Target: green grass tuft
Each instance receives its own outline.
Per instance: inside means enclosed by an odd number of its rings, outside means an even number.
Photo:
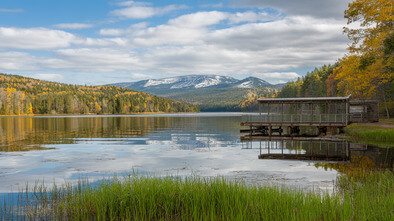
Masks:
[[[374,126],[369,126],[357,124],[350,124],[352,125],[348,125],[345,129],[346,135],[347,135],[353,140],[357,142],[369,143],[374,144],[380,144],[384,146],[394,146],[394,128],[389,128]]]
[[[338,178],[336,194],[330,195],[276,187],[248,186],[242,183],[232,182],[223,177],[211,178],[188,177],[183,179],[170,177],[161,178],[150,176],[142,176],[132,175],[125,177],[106,180],[99,185],[92,186],[82,181],[74,187],[67,185],[60,187],[56,186],[50,191],[41,187],[34,187],[36,192],[26,191],[18,201],[25,200],[19,207],[19,213],[24,219],[41,220],[180,220],[392,220],[394,204],[393,185],[394,176],[392,170],[387,172],[369,173],[363,176],[352,177],[342,176]],[[10,210],[0,206],[0,219],[18,219],[18,215],[10,216]]]

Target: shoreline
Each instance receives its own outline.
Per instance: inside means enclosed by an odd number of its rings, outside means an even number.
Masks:
[[[223,177],[213,177],[206,179],[193,176],[184,178],[129,175],[122,178],[117,177],[104,181],[98,185],[90,185],[87,180],[81,180],[76,186],[64,185],[60,186],[54,185],[51,189],[44,188],[38,183],[20,191],[20,197],[6,201],[0,205],[0,218],[7,220],[23,218],[46,219],[73,219],[77,220],[92,219],[163,220],[200,220],[204,219],[215,220],[227,219],[232,220],[326,220],[390,220],[393,193],[389,191],[393,181],[393,172],[389,170],[384,171],[360,170],[359,173],[354,173],[339,177],[336,182],[337,192],[332,195],[285,188],[286,187],[261,185],[255,186],[247,186],[241,182],[233,182]]]
[[[345,133],[344,137],[354,142],[369,144],[388,147],[394,147],[394,118],[390,119],[373,123],[353,123],[345,127]]]
[[[96,113],[88,114],[31,114],[11,115],[0,115],[0,118],[5,117],[62,117],[60,116],[69,117],[73,116],[77,117],[90,116],[88,117],[95,116],[119,116],[138,115],[144,115],[163,114],[179,114],[198,113],[203,113],[201,112],[145,112],[139,113],[141,112],[135,112],[137,113],[118,114],[109,114],[111,113],[105,114],[94,114]]]

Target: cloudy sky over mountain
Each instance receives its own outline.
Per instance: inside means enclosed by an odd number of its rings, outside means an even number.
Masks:
[[[251,76],[260,77],[272,83],[284,82],[295,79],[316,67],[334,62],[345,54],[348,40],[342,33],[342,28],[346,23],[343,14],[349,0],[238,0],[208,1],[175,0],[159,1],[76,0],[59,1],[49,0],[13,0],[0,2],[0,72],[27,76],[66,83],[94,85],[191,74],[215,74],[231,76],[239,79]]]

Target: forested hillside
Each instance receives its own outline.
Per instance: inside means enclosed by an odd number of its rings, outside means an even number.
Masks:
[[[201,111],[211,112],[214,111],[240,111],[244,110],[245,104],[242,103],[247,99],[248,100],[262,96],[271,96],[277,92],[283,85],[281,84],[274,85],[262,79],[254,77],[250,77],[240,80],[228,76],[212,75],[187,75],[181,76],[167,78],[146,80],[135,82],[130,82],[116,83],[113,85],[145,92],[168,98],[173,99],[192,104],[197,105]]]
[[[273,88],[265,87],[255,87],[251,88],[206,88],[202,90],[193,90],[188,92],[184,92],[169,94],[165,96],[169,98],[178,100],[197,105],[201,111],[240,111],[247,110],[243,104],[244,99],[251,99],[263,96],[271,96],[279,90]]]
[[[0,74],[0,115],[42,114],[122,114],[152,112],[193,112],[198,111],[197,107],[168,99],[150,95],[146,93],[135,91],[114,86],[81,86],[64,84],[33,79],[14,75]]]
[[[287,83],[277,95],[277,97],[287,98],[294,97],[312,97],[335,96],[339,94],[336,91],[336,86],[337,82],[333,78],[329,78],[333,73],[336,68],[338,67],[338,63],[332,65],[325,65],[319,68],[315,68],[312,72],[307,73],[303,78],[299,78],[295,81],[291,81]]]

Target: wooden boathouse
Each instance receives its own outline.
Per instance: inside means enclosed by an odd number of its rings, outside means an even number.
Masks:
[[[251,145],[257,140],[260,142],[260,152],[259,159],[292,159],[315,160],[346,161],[350,159],[348,142],[336,136],[330,136],[341,132],[344,127],[353,122],[369,122],[378,121],[379,117],[378,112],[379,108],[378,101],[370,100],[350,100],[350,95],[346,97],[321,97],[299,98],[276,98],[258,99],[259,112],[243,116],[243,120],[240,125],[249,128],[240,131],[248,134],[241,137],[241,142],[245,141]],[[294,153],[291,151],[297,146],[297,142],[302,147]],[[284,147],[290,144],[291,148],[289,150]],[[262,141],[264,145],[266,149],[262,148]],[[277,147],[281,147],[279,153]],[[276,144],[274,149],[272,144]]]
[[[240,132],[249,133],[249,137],[255,136],[272,138],[271,136],[287,137],[302,136],[309,136],[305,134],[300,134],[300,127],[306,127],[313,128],[317,131],[317,135],[322,134],[327,134],[327,131],[340,131],[352,121],[361,122],[378,121],[378,101],[350,101],[350,95],[346,97],[317,97],[295,98],[276,98],[258,99],[259,113],[245,116],[240,126],[250,127]],[[355,111],[356,113],[351,113]]]

